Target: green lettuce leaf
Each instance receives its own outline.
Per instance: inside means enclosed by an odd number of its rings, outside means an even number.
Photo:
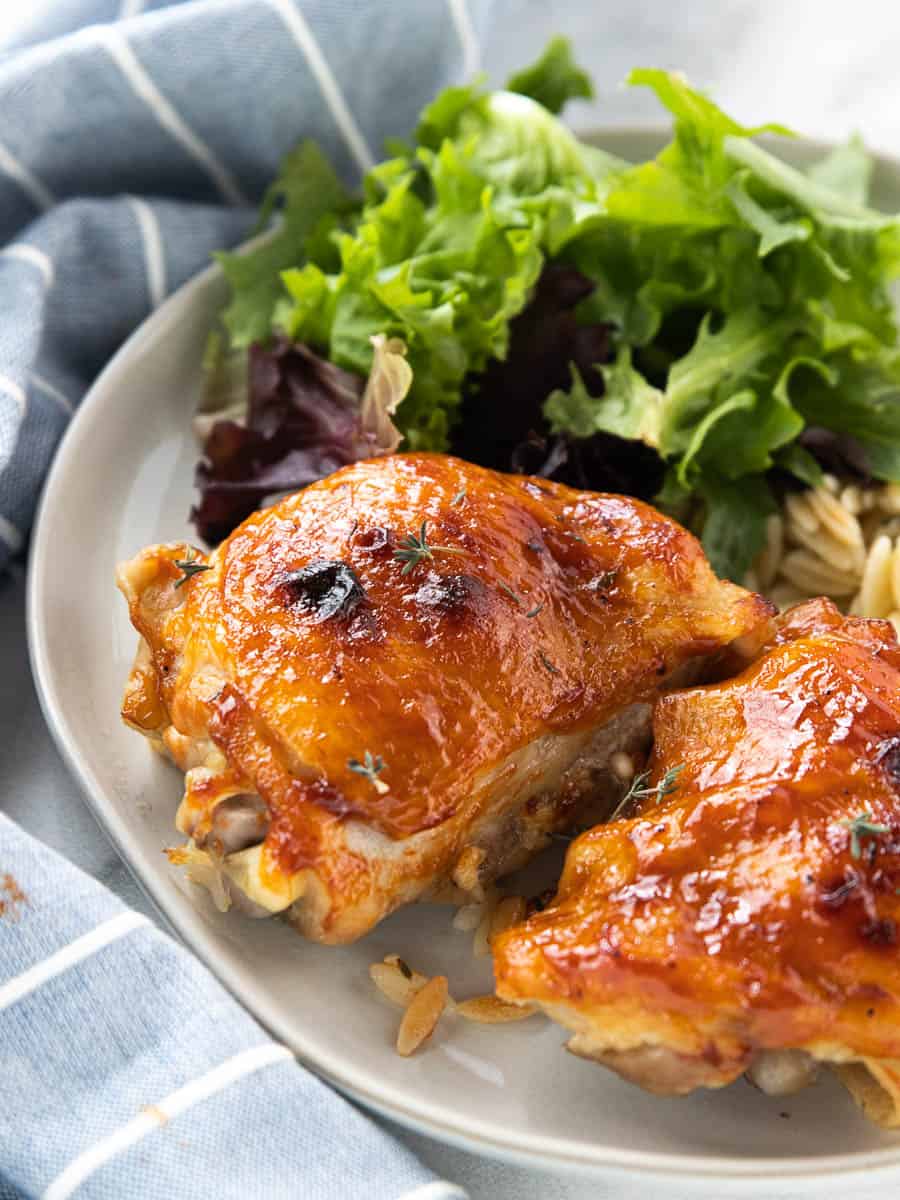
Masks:
[[[743,579],[752,562],[765,544],[767,517],[777,509],[770,489],[763,475],[749,475],[738,481],[727,481],[710,473],[703,480],[698,492],[705,503],[706,512],[702,527],[702,543],[713,568],[719,575],[737,580]]]
[[[580,293],[573,320],[594,328],[610,326],[615,361],[571,371],[571,383],[546,397],[540,435],[559,435],[565,444],[609,434],[646,443],[664,461],[665,483],[658,502],[703,527],[704,542],[718,571],[738,580],[763,539],[774,468],[814,486],[822,471],[809,449],[842,439],[878,478],[900,480],[900,347],[890,285],[900,272],[900,221],[869,202],[871,161],[857,138],[803,170],[784,161],[776,151],[790,131],[779,125],[743,126],[675,73],[642,68],[631,73],[630,83],[650,88],[673,119],[673,139],[652,160],[632,164],[582,142],[555,116],[568,100],[593,95],[565,40],[555,38],[537,63],[512,77],[505,91],[489,91],[483,80],[445,90],[425,109],[411,143],[391,142],[391,156],[366,175],[360,200],[349,198],[322,155],[308,144],[293,152],[264,200],[263,218],[281,209],[279,228],[248,252],[220,257],[233,293],[224,318],[230,341],[210,370],[219,393],[229,395],[245,346],[281,331],[343,369],[365,376],[372,366],[373,337],[402,338],[413,382],[394,419],[407,447],[444,450],[461,412],[463,392],[510,349],[510,324],[530,302],[542,271],[573,267],[594,290]]]
[[[613,366],[601,366],[605,384],[604,393],[598,397],[590,396],[579,372],[572,366],[572,385],[569,391],[557,390],[551,393],[544,405],[544,413],[554,433],[569,432],[580,438],[586,438],[600,432],[612,433],[627,439],[640,440],[655,447],[659,444],[659,413],[662,397],[631,364],[631,351],[623,345]]]
[[[529,96],[553,114],[558,114],[570,99],[591,99],[595,95],[591,78],[574,63],[568,39],[557,35],[548,44],[543,54],[532,66],[514,74],[507,83],[507,90]]]
[[[331,228],[353,213],[354,205],[318,146],[307,140],[285,157],[279,176],[264,196],[258,227],[263,228],[276,209],[281,209],[281,225],[272,235],[247,249],[235,252],[220,252],[215,255],[232,289],[232,298],[222,317],[234,348],[243,348],[270,335],[275,304],[282,293],[280,272],[298,262],[304,255],[307,242],[325,224]]]
[[[460,405],[464,379],[507,353],[510,321],[526,306],[548,254],[556,253],[573,231],[586,229],[603,214],[603,189],[623,164],[585,148],[546,108],[527,96],[508,91],[489,93],[478,84],[446,90],[422,113],[416,145],[375,168],[364,181],[364,203],[349,231],[332,233],[323,253],[306,241],[307,261],[282,272],[283,293],[272,320],[295,340],[308,342],[345,369],[365,374],[371,365],[371,337],[379,332],[404,339],[414,382],[397,419],[409,447],[443,450]],[[562,70],[573,71],[567,52],[557,46],[537,74],[561,87]]]
[[[867,204],[873,166],[873,162],[859,137],[854,135],[846,144],[837,147],[809,169],[807,173],[811,180],[856,205],[863,206]]]

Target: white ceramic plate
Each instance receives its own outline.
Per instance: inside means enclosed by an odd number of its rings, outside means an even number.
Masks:
[[[344,949],[307,944],[284,925],[220,915],[166,860],[162,847],[177,841],[172,822],[181,791],[181,777],[119,721],[120,698],[136,641],[113,581],[114,565],[147,543],[192,536],[187,521],[197,449],[189,425],[201,384],[200,361],[207,331],[226,294],[220,271],[212,267],[176,293],[131,337],[98,379],[69,428],[47,484],[30,556],[29,633],[34,670],[48,723],[100,822],[152,898],[187,942],[251,1011],[310,1066],[363,1103],[439,1138],[530,1164],[602,1173],[617,1169],[691,1179],[693,1188],[766,1193],[765,1183],[815,1190],[839,1173],[864,1173],[866,1183],[900,1169],[900,1140],[865,1123],[841,1088],[829,1078],[790,1100],[768,1100],[744,1083],[678,1100],[653,1098],[602,1069],[562,1052],[563,1032],[540,1018],[505,1027],[481,1027],[448,1018],[425,1051],[406,1061],[392,1050],[399,1013],[375,995],[367,967],[388,952],[399,952],[423,972],[446,972],[457,997],[482,993],[492,984],[489,964],[470,957],[471,936],[451,930],[449,908],[413,906],[393,916],[362,942]],[[645,157],[659,146],[659,130],[600,132],[595,140],[628,158]],[[900,209],[900,164],[881,159],[876,176],[877,200],[888,208]],[[795,146],[794,157],[809,158],[811,147]]]

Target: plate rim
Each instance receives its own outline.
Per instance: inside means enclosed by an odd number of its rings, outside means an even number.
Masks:
[[[343,1070],[282,1022],[268,1000],[264,986],[217,958],[214,943],[197,914],[179,907],[176,892],[161,885],[142,869],[144,855],[136,838],[82,755],[65,715],[49,654],[44,624],[52,515],[82,442],[89,439],[92,423],[102,415],[107,379],[117,376],[144,341],[155,340],[175,309],[189,303],[223,272],[215,261],[181,285],[130,334],[92,382],[65,431],[45,479],[31,533],[26,590],[26,633],[31,671],[43,716],[55,745],[79,787],[95,820],[170,931],[188,948],[271,1035],[291,1048],[300,1062],[349,1097],[405,1127],[467,1151],[542,1170],[556,1170],[593,1178],[623,1173],[647,1179],[672,1178],[709,1185],[725,1183],[740,1191],[767,1183],[815,1184],[827,1175],[871,1184],[900,1176],[900,1142],[892,1148],[818,1156],[740,1158],[729,1155],[622,1150],[611,1146],[583,1146],[556,1136],[508,1132],[504,1138],[480,1134],[462,1119],[454,1121],[432,1111],[425,1096],[416,1111],[387,1088],[375,1091],[356,1070]],[[647,122],[575,130],[580,139],[607,143],[646,138],[666,138],[671,128],[664,124]],[[900,185],[900,156],[867,144],[876,166],[887,168]],[[823,154],[838,144],[824,139],[803,137],[795,142]],[[263,234],[244,245],[253,246],[270,235]]]

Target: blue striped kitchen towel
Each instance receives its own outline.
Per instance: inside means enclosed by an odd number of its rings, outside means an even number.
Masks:
[[[25,546],[41,485],[59,438],[93,378],[130,331],[171,291],[208,263],[211,250],[239,242],[253,223],[253,209],[285,153],[303,136],[317,140],[348,183],[380,157],[384,136],[408,134],[421,107],[438,89],[476,71],[490,0],[86,0],[22,3],[22,31],[0,48],[0,572]]]
[[[177,286],[207,263],[211,250],[239,242],[282,155],[301,137],[315,137],[349,183],[377,157],[384,135],[406,133],[433,90],[474,71],[490,0],[82,0],[37,4],[24,5],[20,32],[0,48],[0,571],[24,548],[41,484],[59,439],[93,377],[129,332]],[[0,817],[0,1197],[91,1200],[229,1200],[450,1200],[464,1193],[432,1177],[413,1157],[299,1065],[235,1003],[196,960],[110,893]]]
[[[350,1104],[298,1064],[286,1048],[271,1039],[192,956],[140,914],[123,906],[111,893],[0,815],[0,1200],[42,1197],[46,1200],[246,1200],[466,1200],[462,1189],[437,1179]]]

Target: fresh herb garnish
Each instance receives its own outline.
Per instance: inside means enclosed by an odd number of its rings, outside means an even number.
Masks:
[[[657,785],[647,786],[650,775],[648,770],[635,775],[625,795],[608,818],[611,821],[622,815],[636,801],[656,796],[660,802],[675,792],[678,786],[677,778],[684,768],[684,764],[680,764],[667,770]]]
[[[430,545],[427,540],[427,520],[423,520],[420,529],[418,537],[414,534],[407,535],[400,544],[400,548],[394,551],[394,558],[405,563],[401,574],[405,575],[422,561],[432,559],[436,553],[459,555],[466,553],[462,549],[439,545]]]
[[[508,595],[510,596],[518,608],[524,610],[524,614],[527,619],[531,619],[537,616],[543,609],[544,603],[540,602],[533,607],[526,610],[526,605],[524,600],[520,594],[506,584],[501,582],[497,586]]]
[[[348,759],[347,765],[350,770],[369,779],[378,794],[382,795],[389,791],[389,786],[378,777],[386,766],[381,756],[373,756],[367,749],[362,762],[354,758]]]
[[[522,597],[509,586],[501,581],[498,586],[501,590],[511,597],[517,607],[524,609],[525,605]]]
[[[588,585],[590,590],[600,592],[604,592],[608,590],[615,584],[618,573],[616,569],[610,569],[593,578]]]
[[[467,496],[467,490],[465,484],[454,496],[451,501],[451,506],[457,506]]]
[[[875,838],[891,832],[891,827],[873,822],[871,812],[864,812],[854,817],[842,819],[839,823],[850,831],[850,844],[851,854],[854,859],[859,860],[862,856],[862,842],[864,838]]]
[[[540,660],[546,670],[555,675],[560,675],[561,673],[558,667],[555,666],[547,657],[542,650],[538,652]]]
[[[175,581],[174,587],[179,588],[195,575],[212,569],[209,565],[198,562],[194,559],[187,559],[185,560],[175,560],[175,565],[184,573],[181,577]]]
[[[593,490],[636,491],[694,525],[717,572],[739,581],[764,542],[783,476],[815,486],[829,457],[886,481],[897,474],[899,356],[889,285],[900,270],[900,221],[869,206],[872,159],[855,139],[804,168],[791,165],[756,138],[762,129],[742,126],[677,74],[641,67],[628,82],[652,90],[674,120],[673,140],[653,159],[632,164],[576,138],[554,114],[564,100],[585,95],[589,85],[564,42],[554,41],[539,63],[515,74],[506,87],[525,94],[488,91],[480,81],[444,92],[428,105],[410,142],[369,172],[359,199],[349,196],[319,150],[308,144],[289,155],[263,203],[263,224],[281,207],[282,227],[249,253],[222,256],[233,298],[225,314],[227,344],[206,363],[210,397],[218,414],[249,405],[236,451],[200,472],[204,499],[195,518],[205,534],[219,539],[271,492],[273,414],[279,439],[278,478],[301,487],[327,465],[352,461],[395,446],[398,434],[420,451],[474,450],[465,456],[497,469],[520,469],[511,455],[537,452],[543,472]],[[377,422],[363,417],[364,379],[373,366],[372,338],[384,336],[385,323],[408,347],[375,372],[388,391]],[[428,288],[417,286],[424,258],[439,258],[445,268]],[[529,394],[507,383],[521,378]]]

